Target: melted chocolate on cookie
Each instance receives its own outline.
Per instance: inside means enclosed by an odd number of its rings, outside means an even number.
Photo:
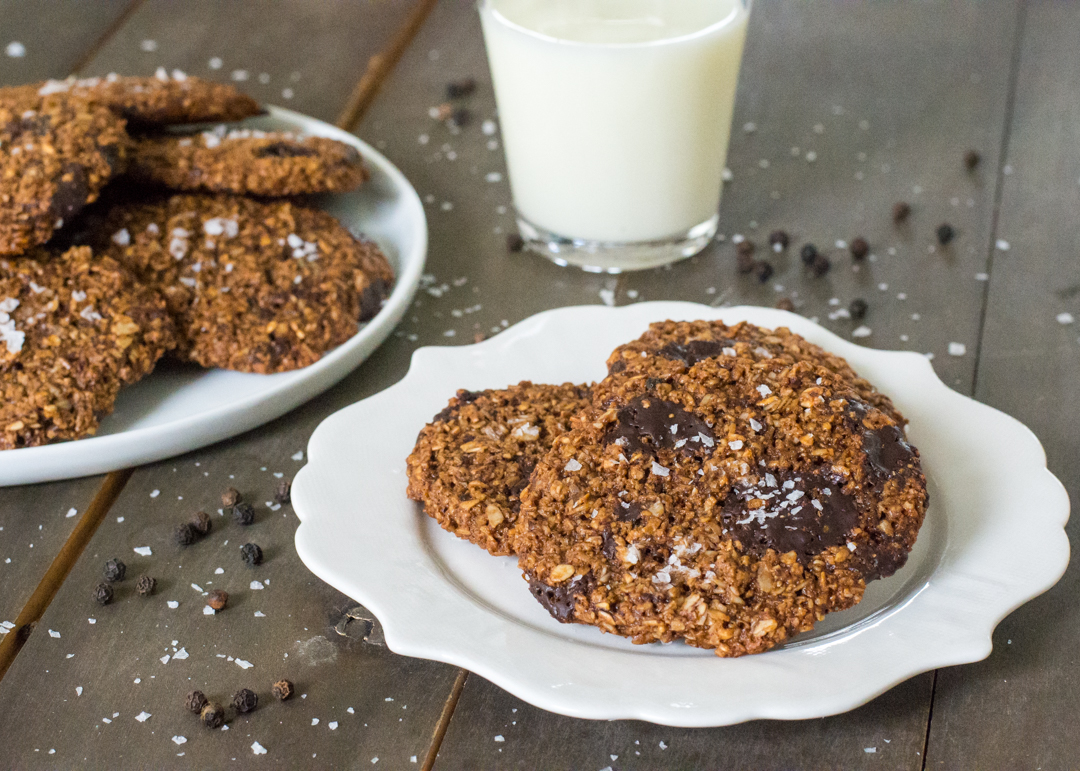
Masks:
[[[551,616],[562,623],[572,623],[576,596],[588,593],[590,581],[586,578],[580,578],[571,582],[567,581],[558,586],[553,587],[537,579],[530,579],[529,584],[530,591],[540,604],[548,611]]]
[[[649,455],[660,449],[677,449],[688,455],[703,447],[713,447],[714,440],[711,428],[701,419],[675,403],[649,397],[638,397],[618,411],[616,421],[608,431],[604,442],[619,444],[629,456],[638,451]]]
[[[660,356],[674,360],[681,360],[688,366],[692,366],[702,360],[723,355],[724,348],[734,348],[736,341],[728,339],[718,339],[716,340],[692,340],[685,343],[670,342],[665,345],[657,352]]]

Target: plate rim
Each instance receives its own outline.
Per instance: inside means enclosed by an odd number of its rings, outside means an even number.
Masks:
[[[359,366],[392,332],[407,311],[417,291],[426,261],[429,235],[426,214],[418,193],[402,172],[380,152],[355,135],[326,122],[286,108],[266,104],[267,114],[256,118],[288,121],[306,132],[343,141],[359,149],[365,162],[378,168],[391,181],[416,226],[416,242],[409,251],[399,250],[395,284],[381,311],[359,329],[355,335],[307,367],[286,374],[305,372],[305,377],[291,378],[261,393],[187,417],[157,425],[42,446],[7,450],[0,453],[0,487],[78,478],[167,459],[227,439],[274,420],[327,390]],[[251,375],[263,378],[276,375]]]
[[[1069,544],[1063,528],[1069,516],[1069,499],[1060,481],[1047,469],[1045,453],[1035,434],[1013,417],[948,388],[921,354],[861,347],[794,313],[751,306],[715,308],[694,303],[661,301],[617,307],[575,306],[542,311],[480,344],[421,348],[414,352],[408,373],[396,385],[330,415],[317,427],[308,444],[307,462],[293,480],[293,507],[301,521],[294,538],[298,554],[313,573],[368,607],[382,621],[387,645],[396,652],[465,667],[536,706],[570,716],[594,719],[641,719],[660,724],[690,727],[727,725],[757,718],[802,719],[836,714],[860,706],[908,678],[938,667],[978,661],[991,653],[993,629],[1011,611],[1055,585],[1069,563]],[[1026,531],[1036,530],[1046,549],[1037,566],[987,565],[981,557],[972,558],[974,538],[964,551],[947,540],[942,557],[928,579],[893,611],[851,636],[856,653],[872,639],[878,652],[895,657],[868,669],[864,662],[857,662],[867,680],[823,693],[808,693],[805,686],[819,684],[823,673],[836,674],[837,662],[819,654],[811,663],[785,649],[738,659],[685,658],[681,661],[709,661],[711,666],[760,670],[775,689],[736,700],[688,708],[589,682],[566,689],[555,687],[553,668],[544,661],[497,652],[443,626],[449,624],[467,626],[476,633],[499,633],[506,646],[535,645],[543,633],[502,617],[446,578],[425,572],[397,575],[405,567],[420,565],[374,549],[364,556],[382,569],[389,580],[363,583],[343,572],[329,539],[341,541],[334,519],[325,506],[348,475],[324,473],[333,463],[343,461],[333,432],[365,408],[407,393],[431,370],[456,359],[482,358],[488,350],[526,340],[553,318],[620,313],[652,318],[722,318],[729,321],[747,317],[764,326],[786,326],[838,354],[900,367],[912,378],[911,390],[929,388],[939,410],[972,414],[1014,443],[1031,502],[1023,511]],[[603,659],[621,659],[637,652],[601,648],[583,652],[579,643],[547,634],[543,641],[552,657],[572,656],[575,668]],[[678,658],[657,656],[663,666],[622,661],[618,665],[653,674],[692,674],[696,664],[677,664]],[[432,617],[406,618],[405,611],[429,610],[437,598],[439,605]],[[414,597],[417,576],[432,600],[426,604]],[[798,667],[818,667],[824,661],[824,669],[809,676]],[[1007,482],[992,476],[982,480],[1007,486]],[[777,682],[791,686],[787,693],[774,687]],[[953,527],[949,512],[944,512],[946,528]],[[773,669],[783,670],[785,677],[773,678]],[[1002,526],[990,520],[982,528]]]

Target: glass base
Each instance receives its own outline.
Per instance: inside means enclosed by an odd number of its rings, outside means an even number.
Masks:
[[[702,251],[717,233],[718,215],[713,216],[682,234],[659,240],[634,242],[606,242],[569,238],[553,233],[533,224],[519,214],[517,224],[527,250],[540,254],[561,266],[576,266],[588,272],[616,274],[626,271],[642,270],[662,266],[688,258]]]

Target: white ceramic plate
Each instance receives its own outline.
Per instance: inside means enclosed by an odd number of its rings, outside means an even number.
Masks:
[[[376,242],[388,257],[396,273],[396,285],[381,312],[348,341],[305,369],[274,375],[249,374],[161,363],[150,377],[121,391],[113,413],[103,420],[96,437],[45,446],[0,452],[0,486],[32,483],[90,475],[170,457],[231,437],[274,419],[329,388],[365,360],[397,325],[415,294],[426,257],[427,227],[422,205],[411,184],[384,156],[351,134],[326,123],[288,110],[271,107],[269,115],[244,121],[245,126],[267,130],[287,130],[328,137],[356,146],[364,158],[372,177],[355,192],[321,197],[317,203],[356,234],[362,233]]]
[[[293,482],[293,505],[302,522],[295,537],[298,554],[316,575],[364,604],[382,621],[388,646],[398,653],[447,662],[469,669],[539,707],[572,716],[599,719],[633,718],[680,726],[716,726],[758,718],[808,719],[853,709],[912,675],[938,667],[980,660],[991,652],[991,631],[1006,614],[1056,583],[1068,563],[1069,545],[1063,530],[1070,506],[1063,487],[1046,468],[1044,452],[1034,435],[1015,419],[946,388],[919,353],[879,351],[854,345],[797,315],[778,310],[744,307],[716,309],[694,304],[659,302],[617,308],[573,307],[540,313],[477,345],[416,350],[408,375],[393,387],[331,415],[309,440],[309,461]],[[670,319],[747,320],[765,327],[785,326],[847,359],[855,369],[891,396],[910,421],[909,437],[921,452],[932,502],[908,565],[891,578],[872,583],[858,607],[829,617],[814,630],[769,653],[728,660],[682,644],[637,646],[591,627],[558,624],[531,596],[512,558],[496,558],[442,530],[406,497],[405,461],[418,432],[458,389],[504,387],[524,379],[550,383],[594,381],[605,375],[605,357],[619,344],[639,336],[651,321]]]

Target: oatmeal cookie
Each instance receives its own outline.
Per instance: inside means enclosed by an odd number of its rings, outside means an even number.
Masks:
[[[170,134],[143,138],[137,142],[128,175],[140,182],[160,185],[177,190],[223,192],[273,197],[350,191],[363,183],[367,176],[360,154],[353,146],[328,138],[244,129],[227,130],[223,124],[213,130],[191,135]]]
[[[171,77],[164,68],[159,68],[153,77],[120,76],[113,73],[104,77],[74,78],[48,81],[21,88],[30,89],[41,95],[64,93],[102,104],[129,121],[132,125],[149,126],[206,122],[234,121],[260,114],[263,110],[256,101],[231,86],[188,76],[178,70],[174,70]]]
[[[20,254],[48,240],[54,231],[90,202],[94,201],[108,180],[124,168],[129,141],[122,120],[106,109],[62,95],[44,96],[16,88],[0,89],[0,255]]]
[[[521,511],[509,541],[535,597],[560,621],[590,624],[640,643],[681,639],[727,657],[762,652],[811,627],[828,612],[849,608],[860,601],[867,581],[892,574],[904,564],[923,519],[928,496],[918,454],[890,415],[866,402],[846,380],[804,360],[730,355],[703,359],[691,368],[662,377],[607,382],[608,396],[574,419],[571,430],[556,438],[551,451],[537,465],[521,497]]]
[[[888,397],[878,392],[874,386],[854,372],[846,360],[825,350],[783,327],[772,330],[744,322],[727,325],[720,321],[654,322],[639,339],[616,348],[607,360],[610,381],[620,382],[631,377],[660,377],[687,370],[703,359],[733,353],[737,348],[739,355],[757,358],[779,357],[787,361],[809,361],[848,382],[862,399],[885,413],[902,427],[907,422]]]
[[[420,433],[415,448],[408,459],[408,497],[423,503],[426,512],[448,531],[478,545],[495,555],[512,554],[506,538],[519,513],[519,495],[536,463],[550,449],[555,438],[568,430],[571,417],[589,404],[589,388],[568,383],[561,385],[539,385],[526,381],[506,389],[475,392],[460,390]]]
[[[267,374],[305,367],[358,332],[359,324],[377,314],[394,278],[388,261],[374,243],[358,239],[329,214],[285,201],[263,202],[236,196],[178,195],[163,200],[115,205],[95,234],[94,243],[163,294],[179,328],[178,356],[204,366]]]
[[[0,259],[0,449],[15,449],[94,434],[100,416],[111,411],[118,389],[149,374],[165,351],[175,344],[173,325],[161,296],[136,282],[131,274],[110,258],[93,256],[89,247],[77,247],[60,254],[36,250],[26,257]]]

